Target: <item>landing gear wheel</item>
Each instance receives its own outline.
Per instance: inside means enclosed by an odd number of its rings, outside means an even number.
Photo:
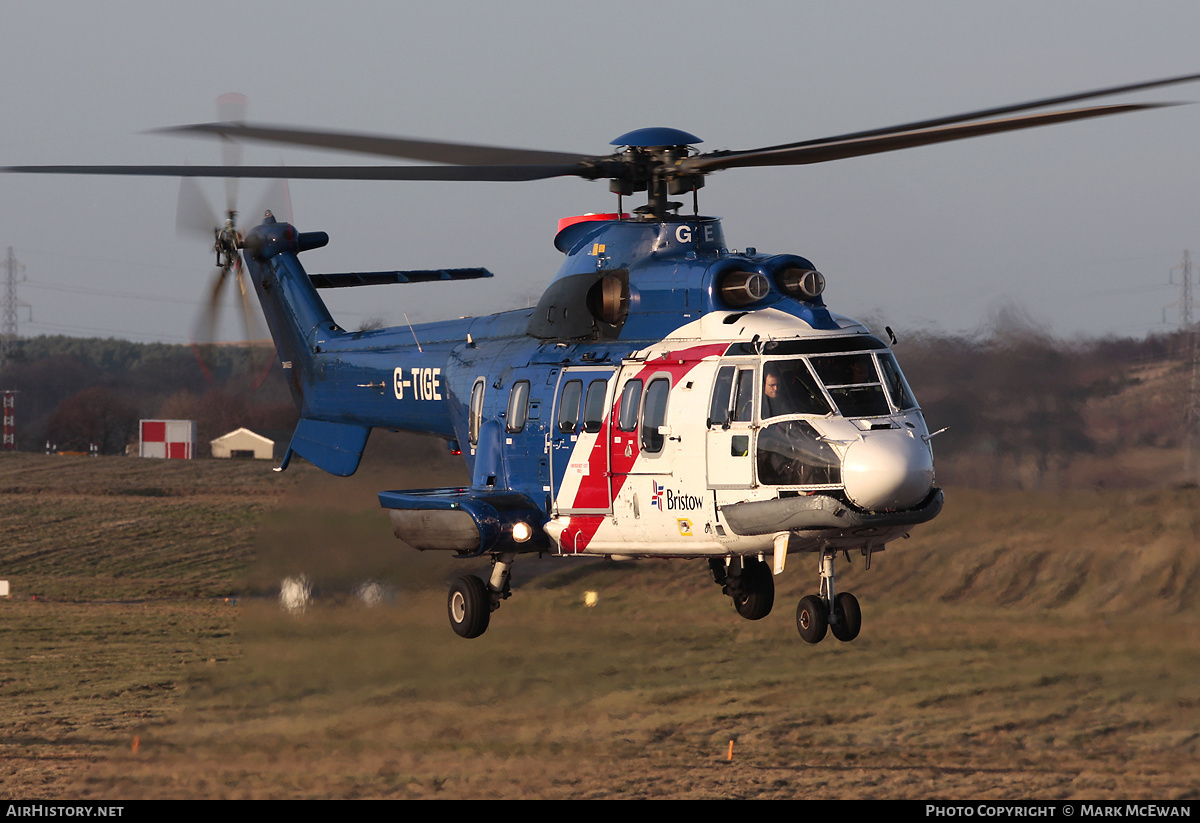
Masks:
[[[848,642],[854,640],[860,632],[862,619],[860,606],[855,596],[847,592],[837,593],[834,602],[834,621],[829,628],[839,641]]]
[[[451,625],[456,634],[464,638],[475,638],[483,634],[488,627],[491,610],[491,596],[486,584],[479,577],[472,575],[465,575],[454,581],[450,588],[448,599],[448,613]]]
[[[815,595],[810,595],[802,598],[799,602],[796,615],[797,628],[803,640],[811,644],[819,643],[825,636],[828,626],[827,612],[823,601]]]
[[[742,617],[749,620],[758,620],[767,616],[772,609],[774,598],[774,585],[772,572],[768,565],[761,561],[756,560],[746,563],[741,573],[741,592],[732,598],[737,613]]]

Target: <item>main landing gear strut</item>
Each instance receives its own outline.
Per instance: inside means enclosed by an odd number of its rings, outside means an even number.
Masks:
[[[837,552],[830,549],[822,549],[820,563],[820,592],[816,595],[808,595],[800,599],[796,613],[797,628],[802,639],[811,644],[819,642],[824,638],[828,629],[839,640],[847,642],[856,638],[860,632],[862,619],[860,606],[855,596],[847,592],[835,593],[835,574],[834,563]]]
[[[499,608],[500,602],[511,595],[510,576],[515,554],[511,553],[493,554],[493,568],[489,579],[486,583],[477,575],[464,575],[456,579],[451,586],[448,595],[448,615],[453,630],[461,637],[469,639],[479,637],[488,629],[491,612]]]

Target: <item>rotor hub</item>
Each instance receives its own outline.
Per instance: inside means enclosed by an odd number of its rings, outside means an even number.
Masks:
[[[622,135],[610,143],[623,148],[611,158],[612,163],[605,168],[603,174],[610,178],[610,191],[625,197],[643,191],[647,191],[647,203],[634,210],[645,219],[660,219],[682,207],[682,203],[667,200],[668,196],[693,192],[703,186],[703,176],[679,173],[679,166],[687,158],[696,154],[692,146],[703,141],[698,137],[682,130],[664,127],[654,127],[635,130]]]

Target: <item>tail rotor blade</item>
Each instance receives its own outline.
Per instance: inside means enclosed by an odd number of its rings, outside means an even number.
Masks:
[[[215,277],[209,293],[193,331],[193,342],[205,344],[214,342],[220,309],[220,302],[226,281],[229,279],[227,271],[220,269],[214,271]]]
[[[214,379],[210,365],[212,344],[215,338],[220,301],[227,277],[227,271],[217,268],[214,272],[215,277],[209,295],[193,328],[192,341],[192,348],[198,363],[207,380],[211,383]]]
[[[220,96],[217,100],[217,112],[218,120],[231,123],[245,123],[248,104],[247,98],[244,94],[230,92]],[[227,137],[222,137],[221,142],[222,161],[224,166],[240,166],[242,159],[242,148],[241,144]],[[228,176],[225,180],[227,212],[237,212],[238,178]]]
[[[211,242],[213,230],[218,224],[218,218],[211,204],[194,178],[181,178],[176,217],[177,237],[203,237]]]
[[[293,223],[293,215],[290,197],[290,190],[287,179],[279,178],[271,181],[266,191],[258,201],[256,210],[251,216],[251,221],[245,225],[260,222],[266,211],[270,210],[279,222]]]
[[[239,257],[235,270],[235,279],[247,343],[251,343],[258,339],[255,335],[259,331],[256,321],[257,315],[257,310],[247,278],[244,273],[242,264]]]
[[[253,382],[253,389],[257,390],[267,378],[274,361],[275,347],[271,347],[269,353],[264,347],[260,352],[258,344],[264,337],[258,311],[248,279],[239,260],[236,270],[236,282],[238,287],[245,337],[245,346],[248,372]]]
[[[226,177],[224,183],[226,195],[226,213],[237,213],[239,177]],[[226,166],[240,166],[241,149],[238,145],[226,140],[222,146],[222,155]]]

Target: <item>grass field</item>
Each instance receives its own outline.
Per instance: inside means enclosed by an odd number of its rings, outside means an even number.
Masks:
[[[802,644],[794,628],[795,601],[817,587],[812,559],[792,555],[771,615],[758,623],[740,620],[697,563],[520,561],[517,591],[476,642],[457,639],[445,622],[444,581],[472,565],[405,549],[395,541],[372,496],[378,489],[457,482],[456,468],[435,453],[406,447],[342,481],[300,464],[281,477],[249,463],[67,459],[21,455],[0,459],[0,577],[13,581],[14,597],[0,603],[0,796],[27,798],[280,797],[1099,798],[1200,798],[1200,494],[1196,489],[1002,494],[950,489],[943,517],[876,557],[871,570],[840,564],[839,582],[864,602],[864,634],[852,643]],[[273,599],[283,577],[304,574],[314,583],[314,604],[302,614],[285,614]],[[369,608],[353,592],[368,580],[389,596]],[[420,461],[421,479],[406,478],[405,460]],[[586,590],[599,594],[594,609],[582,605]]]

